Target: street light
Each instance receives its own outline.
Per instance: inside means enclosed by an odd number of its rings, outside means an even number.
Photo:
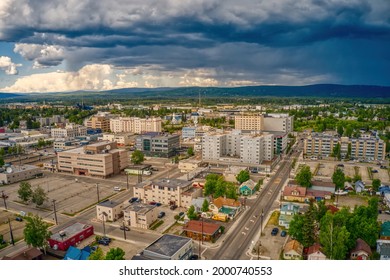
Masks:
[[[54,199],[51,201],[53,202],[54,212],[55,220],[57,226],[58,224],[58,223],[56,211],[56,205],[55,204],[56,200]]]

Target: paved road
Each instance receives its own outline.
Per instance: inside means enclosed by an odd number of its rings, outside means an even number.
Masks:
[[[250,208],[244,212],[241,218],[228,234],[225,239],[215,253],[208,258],[215,259],[237,260],[240,259],[250,259],[250,257],[245,254],[251,247],[253,241],[255,242],[260,235],[260,228],[264,226],[261,213],[263,212],[263,217],[269,215],[273,204],[279,196],[284,183],[288,179],[291,168],[291,164],[293,159],[298,157],[301,152],[297,151],[292,154],[281,161],[278,169],[275,174],[264,188],[259,196]]]

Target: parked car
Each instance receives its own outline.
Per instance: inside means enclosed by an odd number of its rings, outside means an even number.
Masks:
[[[272,237],[273,236],[276,236],[278,234],[279,230],[278,228],[273,228],[271,232]]]
[[[254,170],[249,171],[252,173],[258,173],[258,170],[254,169]]]
[[[123,226],[120,226],[120,228],[121,230],[130,231],[129,227],[125,226],[121,225]]]
[[[160,219],[164,217],[165,216],[165,212],[161,212],[158,214],[158,218],[160,218]]]
[[[336,166],[340,167],[344,167],[344,164],[339,164]]]
[[[163,205],[161,203],[157,202],[155,205],[159,207],[159,206]]]
[[[20,217],[16,217],[15,220],[19,222],[22,222],[24,220]]]
[[[177,207],[177,205],[171,205],[170,208],[171,210],[175,210]]]
[[[196,255],[191,255],[189,258],[189,260],[198,260],[199,258],[199,256],[195,254]]]
[[[107,246],[110,244],[111,240],[111,238],[106,237],[102,237],[102,238],[98,240],[98,244],[104,245]]]
[[[134,197],[130,199],[129,202],[129,203],[133,203],[137,201],[139,199],[136,197]]]
[[[148,203],[150,204],[148,205],[156,205],[158,203],[153,201]]]
[[[374,173],[378,173],[378,170],[374,169],[372,169],[371,172]]]
[[[383,165],[381,165],[380,168],[383,169],[387,169],[387,167]]]
[[[180,212],[178,215],[181,217],[182,216],[184,216],[184,212]]]
[[[159,169],[152,167],[149,169],[152,171],[159,171]]]
[[[117,186],[116,186],[112,189],[115,191],[121,191],[122,190],[121,187]]]
[[[389,210],[385,210],[384,213],[390,215],[390,211]]]
[[[281,237],[285,237],[287,234],[287,232],[283,230],[282,232],[281,230]]]

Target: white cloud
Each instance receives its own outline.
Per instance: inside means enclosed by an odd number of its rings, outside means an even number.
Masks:
[[[19,78],[13,85],[1,89],[2,91],[11,92],[20,92],[24,93],[39,92],[57,92],[81,90],[106,90],[112,88],[111,75],[113,71],[112,67],[108,65],[93,64],[85,66],[76,72],[56,72],[36,74]]]
[[[55,45],[50,45],[28,44],[23,43],[19,44],[15,44],[14,51],[15,53],[19,53],[22,57],[30,61],[34,61],[33,68],[40,68],[59,65],[65,58],[65,51],[63,47]]]
[[[219,85],[219,81],[214,78],[212,78],[216,76],[216,71],[213,69],[194,69],[196,70],[191,70],[184,73],[184,75],[180,77],[181,81],[180,79],[179,85],[182,86],[217,86]]]
[[[0,56],[0,69],[6,71],[4,72],[8,75],[17,75],[18,73],[17,67],[23,66],[21,64],[17,64],[13,63],[10,57],[4,56]]]

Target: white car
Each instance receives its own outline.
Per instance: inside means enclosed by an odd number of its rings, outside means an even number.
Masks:
[[[122,190],[121,187],[116,186],[112,189],[114,189],[114,191],[121,191]]]

